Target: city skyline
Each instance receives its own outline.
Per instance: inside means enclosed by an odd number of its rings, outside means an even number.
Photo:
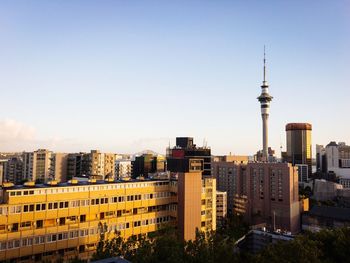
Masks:
[[[263,76],[263,45],[267,45],[267,80],[274,98],[269,121],[269,144],[279,156],[280,142],[286,150],[284,126],[290,122],[307,122],[313,125],[313,145],[339,141],[350,142],[348,131],[350,126],[339,113],[347,111],[350,92],[348,75],[350,52],[347,47],[350,43],[349,5],[341,1],[330,4],[325,1],[314,3],[295,2],[267,5],[257,2],[252,6],[224,1],[219,5],[208,2],[172,3],[152,2],[148,4],[137,3],[105,2],[98,4],[91,2],[37,2],[29,4],[17,1],[1,2],[0,17],[1,50],[0,73],[2,98],[0,120],[0,151],[31,151],[40,148],[48,148],[53,151],[72,152],[100,149],[105,152],[135,153],[147,148],[163,154],[169,142],[173,145],[175,136],[193,136],[199,146],[205,139],[211,147],[213,154],[253,154],[262,148],[260,107],[256,102]]]

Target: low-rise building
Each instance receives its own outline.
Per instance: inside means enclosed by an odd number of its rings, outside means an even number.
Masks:
[[[237,251],[244,252],[242,251],[247,252],[255,254],[266,248],[268,246],[272,244],[275,244],[279,242],[288,242],[293,240],[294,236],[291,235],[286,233],[272,232],[266,231],[266,229],[261,230],[257,229],[256,230],[252,230],[250,231],[244,236],[236,242],[235,247]]]
[[[335,207],[325,206],[318,206],[316,205],[311,208],[309,212],[303,213],[302,218],[302,229],[314,232],[317,232],[323,229],[328,229],[346,227],[350,227],[350,208]]]

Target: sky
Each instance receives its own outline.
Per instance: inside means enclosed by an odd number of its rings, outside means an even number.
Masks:
[[[174,145],[176,136],[190,136],[195,138],[195,143],[200,146],[206,141],[213,154],[253,154],[262,147],[262,124],[259,103],[256,98],[260,95],[263,72],[263,46],[266,45],[267,65],[267,77],[273,99],[269,119],[269,145],[279,153],[281,144],[285,150],[285,125],[289,122],[310,122],[313,126],[313,144],[328,144],[330,140],[350,142],[350,1],[315,0],[311,1],[191,1],[128,1],[122,0],[76,1],[31,1],[1,0],[0,5],[0,151],[29,151],[42,148],[63,152],[73,152],[99,149],[106,152],[133,153],[148,149],[163,153],[169,144]]]

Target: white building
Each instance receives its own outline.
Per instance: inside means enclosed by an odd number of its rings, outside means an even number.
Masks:
[[[132,168],[131,160],[129,159],[117,159],[115,162],[115,175],[117,179],[119,179],[129,177],[131,176],[131,172]]]
[[[323,146],[319,145],[316,146],[317,166],[318,171],[325,173],[334,173],[339,179],[339,183],[343,185],[346,188],[350,188],[350,146],[349,146],[342,142],[337,143],[335,142],[331,142],[324,148]]]

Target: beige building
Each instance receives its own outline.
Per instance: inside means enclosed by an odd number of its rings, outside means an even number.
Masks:
[[[96,150],[91,150],[91,152],[84,157],[88,160],[89,166],[88,176],[89,175],[96,176],[101,178],[103,179],[107,177],[114,178],[115,174],[115,154],[109,153],[101,153],[100,151]]]
[[[239,164],[239,163],[246,164],[249,162],[249,156],[239,155],[233,155],[229,154],[231,155],[219,156],[214,156],[213,159],[214,162],[231,162]]]
[[[213,175],[217,178],[218,191],[227,191],[229,210],[232,213],[243,214],[246,221],[252,225],[263,224],[272,229],[280,229],[284,231],[289,231],[293,233],[298,233],[300,229],[300,214],[298,190],[298,176],[297,169],[290,164],[286,163],[257,163],[239,164],[224,162],[217,162],[213,164]]]
[[[69,154],[65,153],[53,153],[51,158],[50,173],[50,178],[51,178],[58,181],[59,182],[65,182],[67,181],[68,163],[68,158]]]
[[[216,218],[217,226],[222,226],[227,216],[227,193],[225,192],[220,191],[216,191]]]
[[[52,152],[48,150],[44,149],[39,149],[39,150],[32,152],[24,152],[23,155],[23,179],[25,179],[29,181],[39,181],[46,182],[49,178]]]
[[[2,184],[4,181],[4,165],[6,163],[1,160],[0,161],[0,183]]]

